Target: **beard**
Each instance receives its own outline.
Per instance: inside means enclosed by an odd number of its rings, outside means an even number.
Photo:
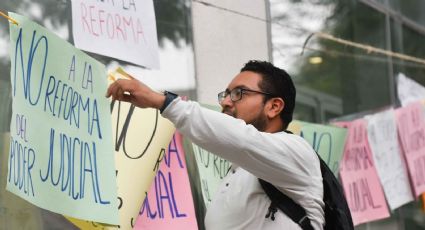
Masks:
[[[266,116],[261,111],[257,116],[256,118],[251,121],[245,121],[247,125],[252,125],[258,130],[263,132],[266,128],[268,123]],[[238,118],[236,110],[233,110],[233,111],[229,108],[228,107],[224,107],[222,110],[222,113],[224,113],[235,118]]]
[[[255,120],[250,123],[252,125],[258,130],[262,132],[265,131],[265,130],[267,126],[267,122],[268,124],[266,116],[262,113],[260,113]]]

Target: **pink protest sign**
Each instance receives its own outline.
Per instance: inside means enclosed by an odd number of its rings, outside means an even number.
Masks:
[[[419,103],[414,103],[396,110],[397,127],[402,148],[407,164],[408,171],[411,179],[415,197],[418,197],[421,193],[425,192],[425,125],[422,105]]]
[[[188,177],[183,147],[182,146],[182,135],[176,132],[173,137],[169,146],[168,150],[164,155],[157,174],[143,203],[137,220],[133,229],[153,230],[170,229],[175,229],[198,230],[191,190]]]
[[[364,119],[354,120],[351,124],[348,124],[348,134],[344,149],[344,154],[340,168],[340,174],[345,194],[352,216],[354,225],[388,217],[389,217],[389,213],[382,188],[379,180],[372,156],[367,137],[367,124]]]

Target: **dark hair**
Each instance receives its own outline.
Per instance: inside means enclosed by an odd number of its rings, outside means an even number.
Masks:
[[[284,129],[286,129],[289,124],[292,120],[293,113],[295,105],[296,90],[293,82],[290,76],[286,71],[275,66],[269,62],[263,61],[252,60],[247,63],[244,66],[241,70],[241,72],[245,71],[249,71],[254,72],[262,76],[262,80],[259,84],[259,88],[264,92],[270,93],[276,97],[282,98],[285,103],[283,111],[279,114],[284,124]],[[270,96],[266,96],[265,101],[273,97]]]

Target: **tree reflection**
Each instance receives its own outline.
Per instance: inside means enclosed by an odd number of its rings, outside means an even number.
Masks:
[[[391,88],[395,86],[390,84],[391,71],[389,59],[385,56],[369,53],[363,50],[354,48],[323,39],[313,37],[308,44],[304,56],[299,56],[304,41],[311,32],[325,32],[343,39],[384,49],[388,49],[388,41],[386,37],[386,20],[385,15],[358,1],[329,0],[327,1],[291,1],[292,4],[306,3],[309,7],[303,7],[313,12],[328,7],[329,11],[327,15],[322,15],[318,18],[308,18],[309,12],[305,13],[305,18],[299,15],[292,26],[303,28],[307,27],[307,31],[301,36],[297,35],[297,47],[298,55],[293,56],[293,73],[297,84],[331,95],[343,101],[343,112],[347,114],[377,108],[391,104]],[[311,62],[311,57],[320,57],[322,61],[318,63]],[[281,55],[287,53],[278,44],[276,48],[280,50]],[[293,12],[281,12],[287,19]],[[308,28],[308,24],[320,24],[315,28]],[[274,56],[278,60],[282,58],[278,54]],[[294,46],[292,43],[287,46]]]

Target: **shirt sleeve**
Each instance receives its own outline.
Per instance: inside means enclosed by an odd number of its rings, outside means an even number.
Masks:
[[[284,132],[276,133],[269,133],[261,132],[251,125],[247,125],[243,120],[234,118],[228,115],[201,107],[198,103],[189,101],[183,101],[179,98],[173,101],[164,111],[162,115],[166,118],[173,122],[178,130],[196,144],[210,152],[214,153],[227,160],[240,166],[254,175],[268,181],[276,186],[297,192],[297,190],[307,189],[309,184],[316,182],[321,183],[321,176],[319,162],[317,155],[307,142],[297,135],[288,134]]]

